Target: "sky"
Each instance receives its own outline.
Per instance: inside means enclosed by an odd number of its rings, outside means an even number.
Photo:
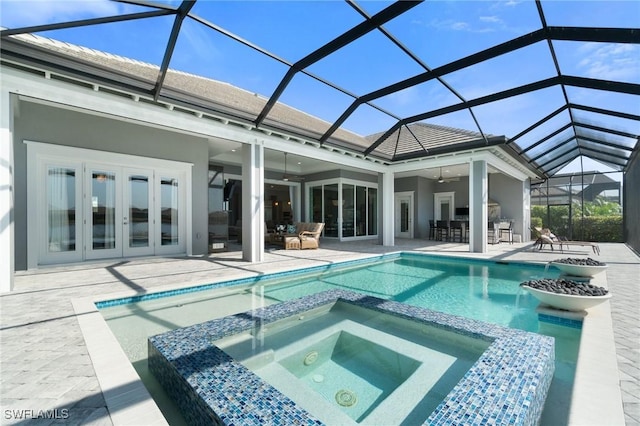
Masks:
[[[533,1],[439,1],[424,2],[385,25],[385,29],[419,58],[422,64],[410,58],[380,32],[374,31],[308,67],[307,71],[344,89],[345,94],[301,73],[296,74],[279,101],[331,122],[338,118],[356,96],[360,96],[398,81],[424,72],[426,66],[432,69],[536,30],[542,26]],[[192,9],[193,13],[267,51],[280,60],[271,58],[226,37],[191,19],[185,20],[170,64],[171,68],[226,82],[268,98],[287,71],[287,64],[293,63],[362,21],[362,16],[346,3],[334,0],[316,1],[221,1],[199,0]],[[546,41],[446,75],[443,80],[466,101],[557,75]],[[40,35],[159,65],[173,24],[171,16],[46,32]],[[553,41],[562,74],[635,83],[640,83],[640,45]],[[438,81],[431,81],[373,101],[376,106],[392,114],[388,115],[366,105],[360,107],[342,126],[358,134],[366,135],[384,131],[401,118],[460,103],[456,94]],[[147,11],[147,8],[116,2],[96,0],[55,1],[47,0],[0,0],[0,26],[10,28]],[[558,86],[475,107],[473,111],[484,133],[512,137],[564,104],[563,92]],[[640,1],[546,1],[541,2],[548,26],[568,26],[640,28]],[[571,102],[619,110],[640,115],[639,97],[569,87],[566,92]],[[426,122],[471,130],[478,130],[470,113],[465,110],[432,119]],[[561,115],[520,139],[523,145],[529,144],[569,122],[568,114]],[[640,123],[617,118],[613,124],[618,129],[640,134]],[[391,4],[384,1],[357,2],[371,16]],[[612,120],[600,114],[578,112],[580,120],[590,123]],[[180,5],[176,0],[156,3]]]

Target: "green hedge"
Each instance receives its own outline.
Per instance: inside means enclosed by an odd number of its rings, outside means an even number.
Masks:
[[[552,215],[551,219],[552,223],[551,226],[547,223],[546,206],[535,206],[531,212],[531,225],[539,227],[549,227],[555,234],[575,240],[579,240],[603,242],[623,242],[623,221],[622,216],[617,215],[609,216],[585,216],[584,221],[578,216],[574,216],[573,221],[573,230],[572,235],[568,235],[568,208],[557,208],[551,211]],[[583,227],[584,225],[584,234],[582,233]]]
[[[575,219],[573,223],[573,231],[574,239],[579,238],[587,241],[608,242],[623,242],[623,221],[622,216],[585,216],[583,221],[579,219]],[[584,223],[584,235],[581,231]]]

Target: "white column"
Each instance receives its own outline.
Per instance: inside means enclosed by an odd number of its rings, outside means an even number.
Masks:
[[[13,133],[12,119],[11,96],[7,89],[2,89],[0,96],[0,254],[0,292],[8,292],[13,290],[14,276],[14,248],[13,215],[14,200],[13,193],[13,172],[14,168],[12,142],[13,144],[12,131]]]
[[[522,181],[522,188],[523,198],[522,203],[523,207],[522,212],[522,235],[521,233],[522,242],[526,242],[530,241],[531,232],[530,231],[530,218],[531,208],[530,185],[530,180],[525,180],[527,181]]]
[[[470,252],[483,253],[487,253],[487,246],[488,198],[488,189],[487,166],[486,161],[483,160],[479,161],[471,161],[470,165],[469,188],[469,209],[470,231],[469,238],[470,248]]]
[[[382,205],[382,244],[385,246],[395,246],[394,236],[395,227],[394,211],[395,213],[394,204],[394,173],[390,172],[382,172],[382,195],[381,199]]]
[[[264,210],[264,149],[261,143],[243,145],[242,153],[242,245],[243,259],[250,262],[262,262],[264,259],[264,225],[265,221]]]

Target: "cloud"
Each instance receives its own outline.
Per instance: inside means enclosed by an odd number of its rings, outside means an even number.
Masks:
[[[404,106],[412,104],[419,100],[420,95],[419,94],[418,87],[413,86],[395,93],[389,95],[389,99],[398,106]]]
[[[499,17],[495,16],[480,16],[479,19],[480,21],[488,23],[497,23],[501,24],[504,22]]]
[[[495,30],[487,27],[481,28],[476,28],[468,22],[464,21],[458,21],[450,19],[446,20],[438,20],[434,19],[427,23],[426,22],[426,26],[441,30],[461,31],[474,33],[478,33],[491,32]],[[422,21],[413,21],[417,24],[425,25]]]
[[[577,62],[577,68],[586,76],[592,78],[620,81],[631,81],[636,82],[640,80],[640,46],[629,44],[601,43],[590,42],[582,44],[576,51],[576,55],[580,58]]]
[[[9,28],[18,28],[20,27],[75,20],[114,15],[126,12],[132,8],[129,6],[103,0],[79,1],[41,0],[30,0],[26,1],[8,0],[1,0],[2,18],[2,26]]]

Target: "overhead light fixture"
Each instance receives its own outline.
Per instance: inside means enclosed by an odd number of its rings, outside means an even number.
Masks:
[[[444,181],[444,179],[442,175],[442,169],[440,166],[440,174],[437,181],[439,183],[443,183]]]

